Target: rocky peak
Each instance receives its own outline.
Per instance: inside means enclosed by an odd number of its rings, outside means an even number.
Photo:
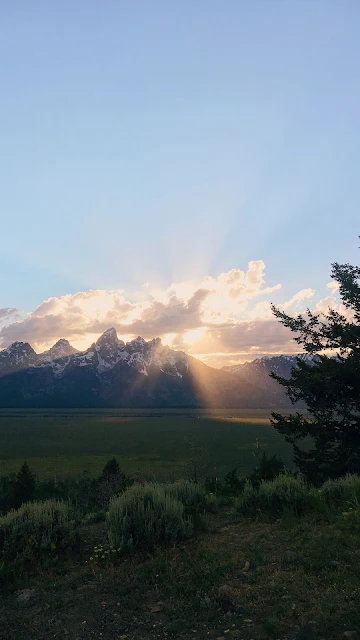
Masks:
[[[118,339],[117,333],[115,329],[116,328],[111,328],[107,330],[98,338],[97,342],[96,340],[96,345],[101,347],[104,345],[115,345],[117,346],[120,341]]]
[[[29,343],[23,342],[14,342],[6,349],[0,352],[0,370],[11,370],[22,369],[36,364],[37,362],[38,356]]]
[[[62,338],[55,343],[48,351],[42,354],[50,357],[53,359],[67,357],[78,352],[75,348],[71,346],[68,340]]]

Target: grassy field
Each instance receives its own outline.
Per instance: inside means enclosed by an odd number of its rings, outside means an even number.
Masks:
[[[124,472],[136,478],[162,480],[183,477],[187,474],[187,465],[192,457],[196,456],[206,473],[222,475],[237,466],[240,475],[249,473],[255,464],[256,440],[261,451],[280,455],[287,465],[291,464],[291,448],[269,423],[269,412],[252,410],[244,411],[220,410],[209,413],[189,410],[14,410],[0,410],[0,474],[17,471],[25,458],[39,478],[87,475],[96,476],[110,457],[116,456]]]

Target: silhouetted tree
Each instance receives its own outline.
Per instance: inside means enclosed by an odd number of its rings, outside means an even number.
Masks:
[[[18,473],[15,480],[14,489],[13,502],[16,509],[20,507],[24,503],[30,501],[33,495],[35,488],[35,478],[26,461],[25,461]]]
[[[121,473],[119,464],[115,457],[114,457],[108,461],[105,466],[102,472],[101,477],[103,479],[107,479],[110,477],[116,476],[120,474]]]
[[[249,477],[250,480],[254,486],[258,486],[261,481],[270,481],[285,471],[284,463],[281,458],[275,455],[268,457],[265,451],[262,455],[258,464],[255,468],[253,472]]]
[[[96,501],[99,507],[103,508],[107,507],[112,496],[119,494],[127,487],[127,480],[125,474],[120,470],[120,466],[115,457],[107,462],[104,468],[97,484],[96,497]]]
[[[285,387],[288,395],[293,403],[300,400],[305,401],[308,409],[308,416],[297,412],[287,417],[277,413],[272,413],[272,424],[293,445],[295,462],[303,473],[314,482],[319,483],[330,477],[338,477],[348,473],[360,473],[360,271],[360,267],[350,265],[333,263],[331,276],[338,284],[342,305],[339,311],[331,309],[324,315],[314,313],[307,309],[305,316],[299,315],[294,318],[273,306],[273,312],[280,322],[296,334],[294,339],[306,352],[315,356],[312,362],[302,358],[297,358],[297,368],[293,368],[289,381],[272,373],[272,377]],[[301,448],[298,443],[309,436],[313,440],[309,448]],[[326,355],[323,351],[332,350]]]

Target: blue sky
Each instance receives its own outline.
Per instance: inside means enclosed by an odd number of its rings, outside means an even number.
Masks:
[[[305,287],[315,289],[314,301],[327,297],[331,261],[358,262],[360,183],[359,178],[360,6],[357,0],[290,1],[274,0],[177,1],[149,0],[29,2],[15,0],[3,7],[0,26],[1,84],[0,120],[1,158],[0,226],[1,242],[0,266],[2,277],[0,308],[17,307],[24,318],[46,299],[93,290],[126,290],[127,300],[135,304],[143,295],[144,285],[163,292],[172,282],[197,281],[234,269],[246,271],[249,260],[266,263],[266,285],[282,284],[272,297],[276,303],[284,303]]]

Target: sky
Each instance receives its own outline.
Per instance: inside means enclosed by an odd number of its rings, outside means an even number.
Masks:
[[[38,352],[64,337],[83,350],[107,328],[114,326],[122,339],[161,337],[165,344],[191,353],[213,366],[233,364],[266,354],[297,352],[298,348],[287,331],[271,317],[270,301],[295,314],[309,307],[319,311],[339,304],[335,288],[329,286],[332,261],[358,263],[359,204],[360,94],[360,5],[358,0],[251,0],[183,0],[174,3],[167,0],[81,0],[50,3],[45,0],[15,0],[2,6],[0,26],[0,143],[0,349],[17,340],[30,342]]]

